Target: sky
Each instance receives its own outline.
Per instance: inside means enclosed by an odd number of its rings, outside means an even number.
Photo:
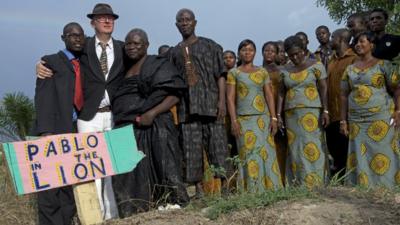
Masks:
[[[196,35],[211,38],[221,45],[225,50],[230,49],[237,52],[238,43],[247,38],[253,40],[257,46],[256,64],[260,65],[262,61],[260,51],[262,44],[268,41],[283,40],[299,31],[307,32],[310,41],[309,49],[313,51],[319,46],[315,36],[315,28],[320,25],[326,25],[333,31],[341,26],[330,19],[325,9],[317,7],[314,0],[171,0],[119,0],[117,1],[102,1],[111,5],[115,13],[121,16],[115,22],[115,27],[113,35],[115,39],[124,40],[126,34],[133,28],[143,28],[149,36],[150,45],[148,50],[148,54],[156,54],[157,49],[161,44],[174,45],[181,41],[181,37],[175,25],[175,16],[177,11],[182,8],[188,8],[193,10],[197,20]],[[0,10],[0,26],[2,30],[0,38],[2,45],[0,73],[2,77],[0,84],[0,99],[6,93],[20,91],[33,98],[35,86],[35,65],[43,55],[54,54],[65,47],[60,37],[64,25],[70,22],[77,22],[81,24],[87,36],[93,36],[94,32],[90,25],[90,21],[86,16],[99,1],[85,0],[71,0],[65,1],[43,0],[30,1],[14,0],[2,0],[3,4]]]

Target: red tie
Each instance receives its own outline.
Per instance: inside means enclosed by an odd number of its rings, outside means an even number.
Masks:
[[[73,65],[75,73],[75,87],[74,100],[74,104],[77,110],[79,111],[82,109],[84,102],[82,87],[81,79],[80,66],[79,61],[76,59],[72,59],[72,61],[71,61]]]

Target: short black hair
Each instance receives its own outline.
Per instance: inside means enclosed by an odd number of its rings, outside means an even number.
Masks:
[[[252,45],[256,51],[256,46],[254,42],[253,41],[249,39],[244,39],[246,40],[241,41],[238,47],[238,52],[244,47],[248,45]]]
[[[144,43],[149,44],[147,33],[142,29],[138,28],[133,28],[135,29],[130,30],[126,36],[125,40],[129,35],[134,34],[135,34],[141,37]]]
[[[79,23],[75,22],[71,22],[67,24],[66,24],[63,29],[63,35],[66,35],[68,32],[72,27],[76,27],[82,30],[83,32],[83,29]]]
[[[179,10],[176,15],[176,20],[177,22],[179,17],[182,13],[186,12],[190,14],[192,17],[194,21],[195,19],[195,15],[192,10],[185,8],[183,8]]]
[[[276,50],[275,52],[278,53],[279,51],[279,47],[277,42],[272,41],[268,41],[264,43],[262,47],[262,53],[264,52],[265,48],[269,45],[270,45],[274,46]]]
[[[348,16],[347,19],[348,20],[352,18],[359,18],[363,20],[365,20],[365,15],[368,14],[369,16],[369,13],[365,12],[358,12],[354,13]]]
[[[236,54],[231,50],[226,50],[223,52],[223,56],[224,55],[229,53],[233,55],[236,60]]]
[[[374,43],[375,39],[375,35],[372,32],[368,31],[364,31],[366,32],[362,32],[355,37],[354,39],[354,43],[357,43],[360,38],[364,36],[365,36],[368,41],[372,43]]]
[[[296,33],[295,36],[301,35],[306,37],[307,41],[308,39],[308,37],[306,33],[302,31],[300,31]]]
[[[284,48],[287,53],[291,48],[296,47],[303,49],[304,49],[303,43],[301,39],[296,35],[292,35],[294,36],[290,36],[284,40]]]
[[[370,15],[375,12],[382,13],[386,21],[387,20],[388,20],[389,17],[387,11],[381,8],[377,8],[373,9],[371,12],[370,10]]]
[[[164,44],[160,46],[159,46],[158,50],[158,54],[160,54],[163,48],[168,48],[169,50],[170,46],[168,45]]]
[[[326,31],[330,32],[328,27],[324,25],[321,25],[317,27],[315,31],[317,31],[321,29],[325,29]]]

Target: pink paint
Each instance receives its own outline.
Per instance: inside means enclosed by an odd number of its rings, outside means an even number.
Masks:
[[[37,140],[13,143],[15,149],[24,189],[24,193],[36,192],[57,187],[80,183],[116,174],[113,170],[108,148],[103,133],[79,133],[77,134],[66,134],[43,137]]]

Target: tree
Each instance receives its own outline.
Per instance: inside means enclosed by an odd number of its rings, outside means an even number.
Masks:
[[[356,12],[369,11],[375,8],[381,8],[385,10],[389,13],[389,17],[388,22],[387,31],[391,33],[400,34],[400,0],[317,0],[316,2],[317,6],[327,8],[329,15],[335,22],[340,23],[347,19],[347,17]]]
[[[9,93],[5,94],[0,105],[0,135],[9,140],[10,141],[20,140],[24,140],[26,136],[30,131],[32,127],[35,112],[34,105],[33,101],[28,97],[20,92],[15,93]]]

